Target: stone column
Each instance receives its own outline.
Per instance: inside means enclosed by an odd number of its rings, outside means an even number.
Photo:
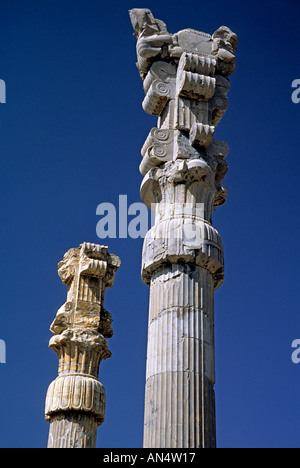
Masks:
[[[64,284],[68,286],[67,302],[59,309],[56,317],[50,328],[54,335],[48,346],[58,354],[59,360],[58,377],[50,384],[47,395],[45,412],[46,418],[50,425],[48,448],[94,448],[96,445],[97,427],[104,422],[105,410],[105,391],[103,386],[98,380],[99,366],[101,361],[111,356],[106,338],[110,338],[113,334],[111,314],[103,308],[104,294],[107,288],[113,285],[115,274],[120,265],[120,260],[117,256],[109,254],[107,247],[84,242],[80,247],[69,250],[65,255],[63,261],[58,264],[58,273]]]
[[[150,296],[144,426],[144,448],[212,448],[216,446],[215,401],[214,391],[215,377],[214,334],[214,290],[222,284],[224,277],[223,247],[220,235],[211,223],[214,208],[225,203],[228,190],[222,181],[227,171],[226,157],[230,149],[225,142],[214,139],[215,128],[227,110],[228,104],[227,94],[230,88],[229,75],[235,71],[235,51],[237,47],[237,37],[228,27],[221,27],[212,35],[188,29],[172,34],[168,33],[165,23],[154,18],[150,10],[134,9],[129,12],[137,41],[137,64],[146,94],[143,104],[144,111],[158,117],[157,127],[152,129],[142,149],[141,173],[144,177],[141,188],[141,197],[147,206],[155,210],[155,224],[147,234],[143,247],[142,274],[143,281],[150,286]]]

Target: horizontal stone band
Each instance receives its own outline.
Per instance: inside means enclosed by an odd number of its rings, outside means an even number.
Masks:
[[[222,284],[224,275],[224,268],[223,247],[221,238],[217,230],[207,223],[199,220],[183,218],[169,220],[163,220],[154,226],[147,234],[145,238],[143,252],[142,276],[146,284],[150,284],[152,274],[165,263],[177,263],[183,261],[187,263],[193,263],[206,269],[213,275],[215,282],[215,288],[217,288]]]

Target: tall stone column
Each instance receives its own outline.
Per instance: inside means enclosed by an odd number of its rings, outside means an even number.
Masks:
[[[56,317],[50,328],[54,335],[50,340],[49,347],[58,354],[59,360],[58,377],[50,384],[47,395],[45,412],[46,418],[50,425],[48,448],[92,448],[96,447],[97,427],[104,422],[106,397],[104,387],[98,380],[99,366],[101,361],[111,356],[106,338],[110,338],[113,334],[111,314],[103,308],[104,294],[107,288],[113,285],[115,274],[120,265],[120,259],[116,256],[108,253],[107,247],[84,242],[82,245],[67,252],[58,266],[58,273],[64,284],[68,286],[67,302],[59,309]]]
[[[146,95],[142,105],[146,113],[158,116],[157,127],[152,129],[142,149],[141,173],[144,177],[141,188],[141,197],[146,205],[155,210],[155,223],[145,238],[142,263],[142,278],[150,287],[150,296],[144,424],[144,448],[211,448],[216,446],[215,400],[214,311],[214,290],[222,284],[224,277],[223,249],[220,235],[211,223],[214,208],[225,203],[228,190],[222,181],[227,171],[226,157],[230,149],[225,142],[214,139],[215,128],[227,110],[228,104],[227,94],[230,88],[229,75],[235,71],[235,53],[238,38],[228,27],[221,27],[212,35],[188,29],[172,34],[168,33],[165,23],[154,18],[150,10],[134,9],[129,12],[137,41],[137,64]]]

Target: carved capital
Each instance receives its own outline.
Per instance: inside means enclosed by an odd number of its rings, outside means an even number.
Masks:
[[[69,327],[80,326],[87,326],[97,331],[101,326],[104,292],[109,287],[113,285],[115,274],[120,265],[120,259],[116,256],[108,253],[107,247],[85,242],[77,248],[70,249],[65,255],[63,260],[58,265],[58,272],[63,282],[69,286],[67,302],[60,308],[54,321],[50,328],[53,333],[58,334]]]
[[[208,56],[203,56],[193,53],[182,53],[178,66],[178,71],[180,75],[184,71],[188,71],[194,73],[213,77],[215,74],[216,63],[216,59]]]
[[[208,148],[212,142],[215,130],[214,126],[205,125],[201,123],[194,123],[191,129],[190,134],[190,143],[194,146],[198,144],[201,147]]]
[[[177,86],[178,92],[180,96],[187,97],[191,99],[200,100],[207,100],[213,97],[215,91],[216,83],[216,79],[213,77],[202,75],[188,71],[182,70],[178,75],[177,82]]]
[[[104,291],[113,284],[115,274],[120,265],[120,258],[109,253],[107,247],[85,242],[77,248],[68,251],[58,266],[59,275],[64,283],[68,285],[68,296],[67,301],[59,310],[51,328],[54,335],[50,340],[49,347],[57,353],[59,360],[58,377],[50,384],[46,399],[46,420],[53,424],[49,438],[49,446],[60,446],[64,437],[60,432],[59,426],[64,423],[64,413],[66,420],[73,418],[76,422],[74,431],[85,432],[80,423],[82,415],[89,415],[91,419],[86,419],[94,440],[96,435],[91,420],[96,421],[95,425],[100,425],[104,421],[105,409],[105,390],[101,383],[97,380],[101,361],[111,357],[106,338],[112,337],[113,332],[111,324],[112,320],[110,313],[103,308]],[[79,415],[76,420],[75,413]]]
[[[56,352],[59,358],[59,366],[58,373],[83,373],[98,377],[99,366],[101,361],[111,357],[111,353],[108,349],[108,343],[102,334],[89,329],[76,328],[64,330],[60,335],[56,335],[50,339],[49,347]]]
[[[216,127],[228,108],[228,100],[227,95],[230,89],[230,83],[227,78],[235,69],[235,58],[234,53],[237,47],[237,37],[229,28],[222,26],[212,35],[190,29],[186,29],[174,34],[168,33],[165,23],[155,19],[150,10],[144,9],[135,9],[130,12],[131,19],[137,39],[137,51],[139,63],[143,64],[140,70],[146,95],[142,105],[146,112],[159,117],[156,132],[160,130],[168,135],[166,141],[153,141],[153,131],[148,137],[142,150],[143,161],[140,166],[140,172],[144,176],[154,167],[179,159],[205,159],[209,165],[210,154],[209,149],[213,142]],[[225,165],[220,162],[218,171],[217,182],[225,175]]]
[[[222,182],[229,168],[225,159],[229,151],[228,144],[214,139],[216,127],[226,112],[229,102],[227,96],[230,89],[230,83],[227,77],[235,70],[235,54],[238,38],[229,28],[222,26],[212,35],[191,29],[185,29],[173,35],[168,32],[165,23],[161,24],[153,16],[150,10],[137,10],[131,18],[137,40],[138,65],[141,75],[146,96],[143,103],[143,108],[147,113],[158,116],[157,128],[152,129],[142,149],[142,162],[139,169],[144,178],[141,187],[141,198],[147,206],[155,209],[155,225],[149,232],[145,240],[143,258],[143,279],[148,284],[155,269],[160,268],[163,263],[175,262],[193,263],[207,269],[213,276],[217,288],[223,280],[223,257],[221,239],[212,226],[212,213],[215,208],[225,203],[229,189]],[[191,217],[184,209],[187,204],[193,209]],[[191,231],[195,237],[188,243],[188,235]],[[199,206],[202,206],[202,216],[198,216]]]
[[[142,157],[143,155],[143,160],[140,166],[140,171],[142,175],[146,175],[146,174],[151,168],[155,166],[159,166],[162,162],[166,162],[172,160],[173,153],[174,139],[174,131],[166,129],[153,128],[150,133],[141,151]]]
[[[163,111],[167,103],[170,99],[175,97],[175,83],[167,82],[163,82],[158,80],[154,80],[151,85],[147,93],[142,105],[145,112],[149,114],[159,116]]]

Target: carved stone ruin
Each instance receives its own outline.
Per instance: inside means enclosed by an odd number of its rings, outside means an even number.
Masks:
[[[112,337],[113,331],[111,324],[112,320],[110,313],[103,308],[104,294],[107,288],[113,285],[115,274],[120,265],[120,259],[116,256],[108,253],[107,247],[84,242],[81,246],[68,251],[58,266],[58,273],[64,284],[68,286],[67,302],[59,309],[56,317],[50,328],[54,336],[50,339],[49,347],[58,354],[59,360],[58,377],[50,384],[47,395],[45,412],[46,418],[50,425],[48,448],[92,448],[96,447],[97,427],[104,422],[105,412],[105,389],[98,379],[99,366],[101,361],[111,357],[106,338]]]
[[[142,105],[145,112],[158,117],[157,127],[151,130],[141,151],[142,157],[140,171],[144,178],[141,188],[141,196],[145,204],[156,211],[155,224],[145,238],[142,263],[142,278],[150,288],[150,297],[144,427],[144,448],[207,448],[216,446],[215,402],[214,311],[214,290],[222,284],[224,277],[223,247],[220,235],[211,223],[214,208],[225,203],[228,189],[222,182],[228,168],[225,159],[229,151],[227,143],[214,139],[216,127],[228,108],[229,77],[235,70],[235,54],[238,38],[229,28],[222,26],[212,35],[190,29],[186,29],[174,34],[169,33],[165,23],[154,18],[149,9],[133,9],[129,12],[137,41],[137,66],[143,82],[145,97]]]

